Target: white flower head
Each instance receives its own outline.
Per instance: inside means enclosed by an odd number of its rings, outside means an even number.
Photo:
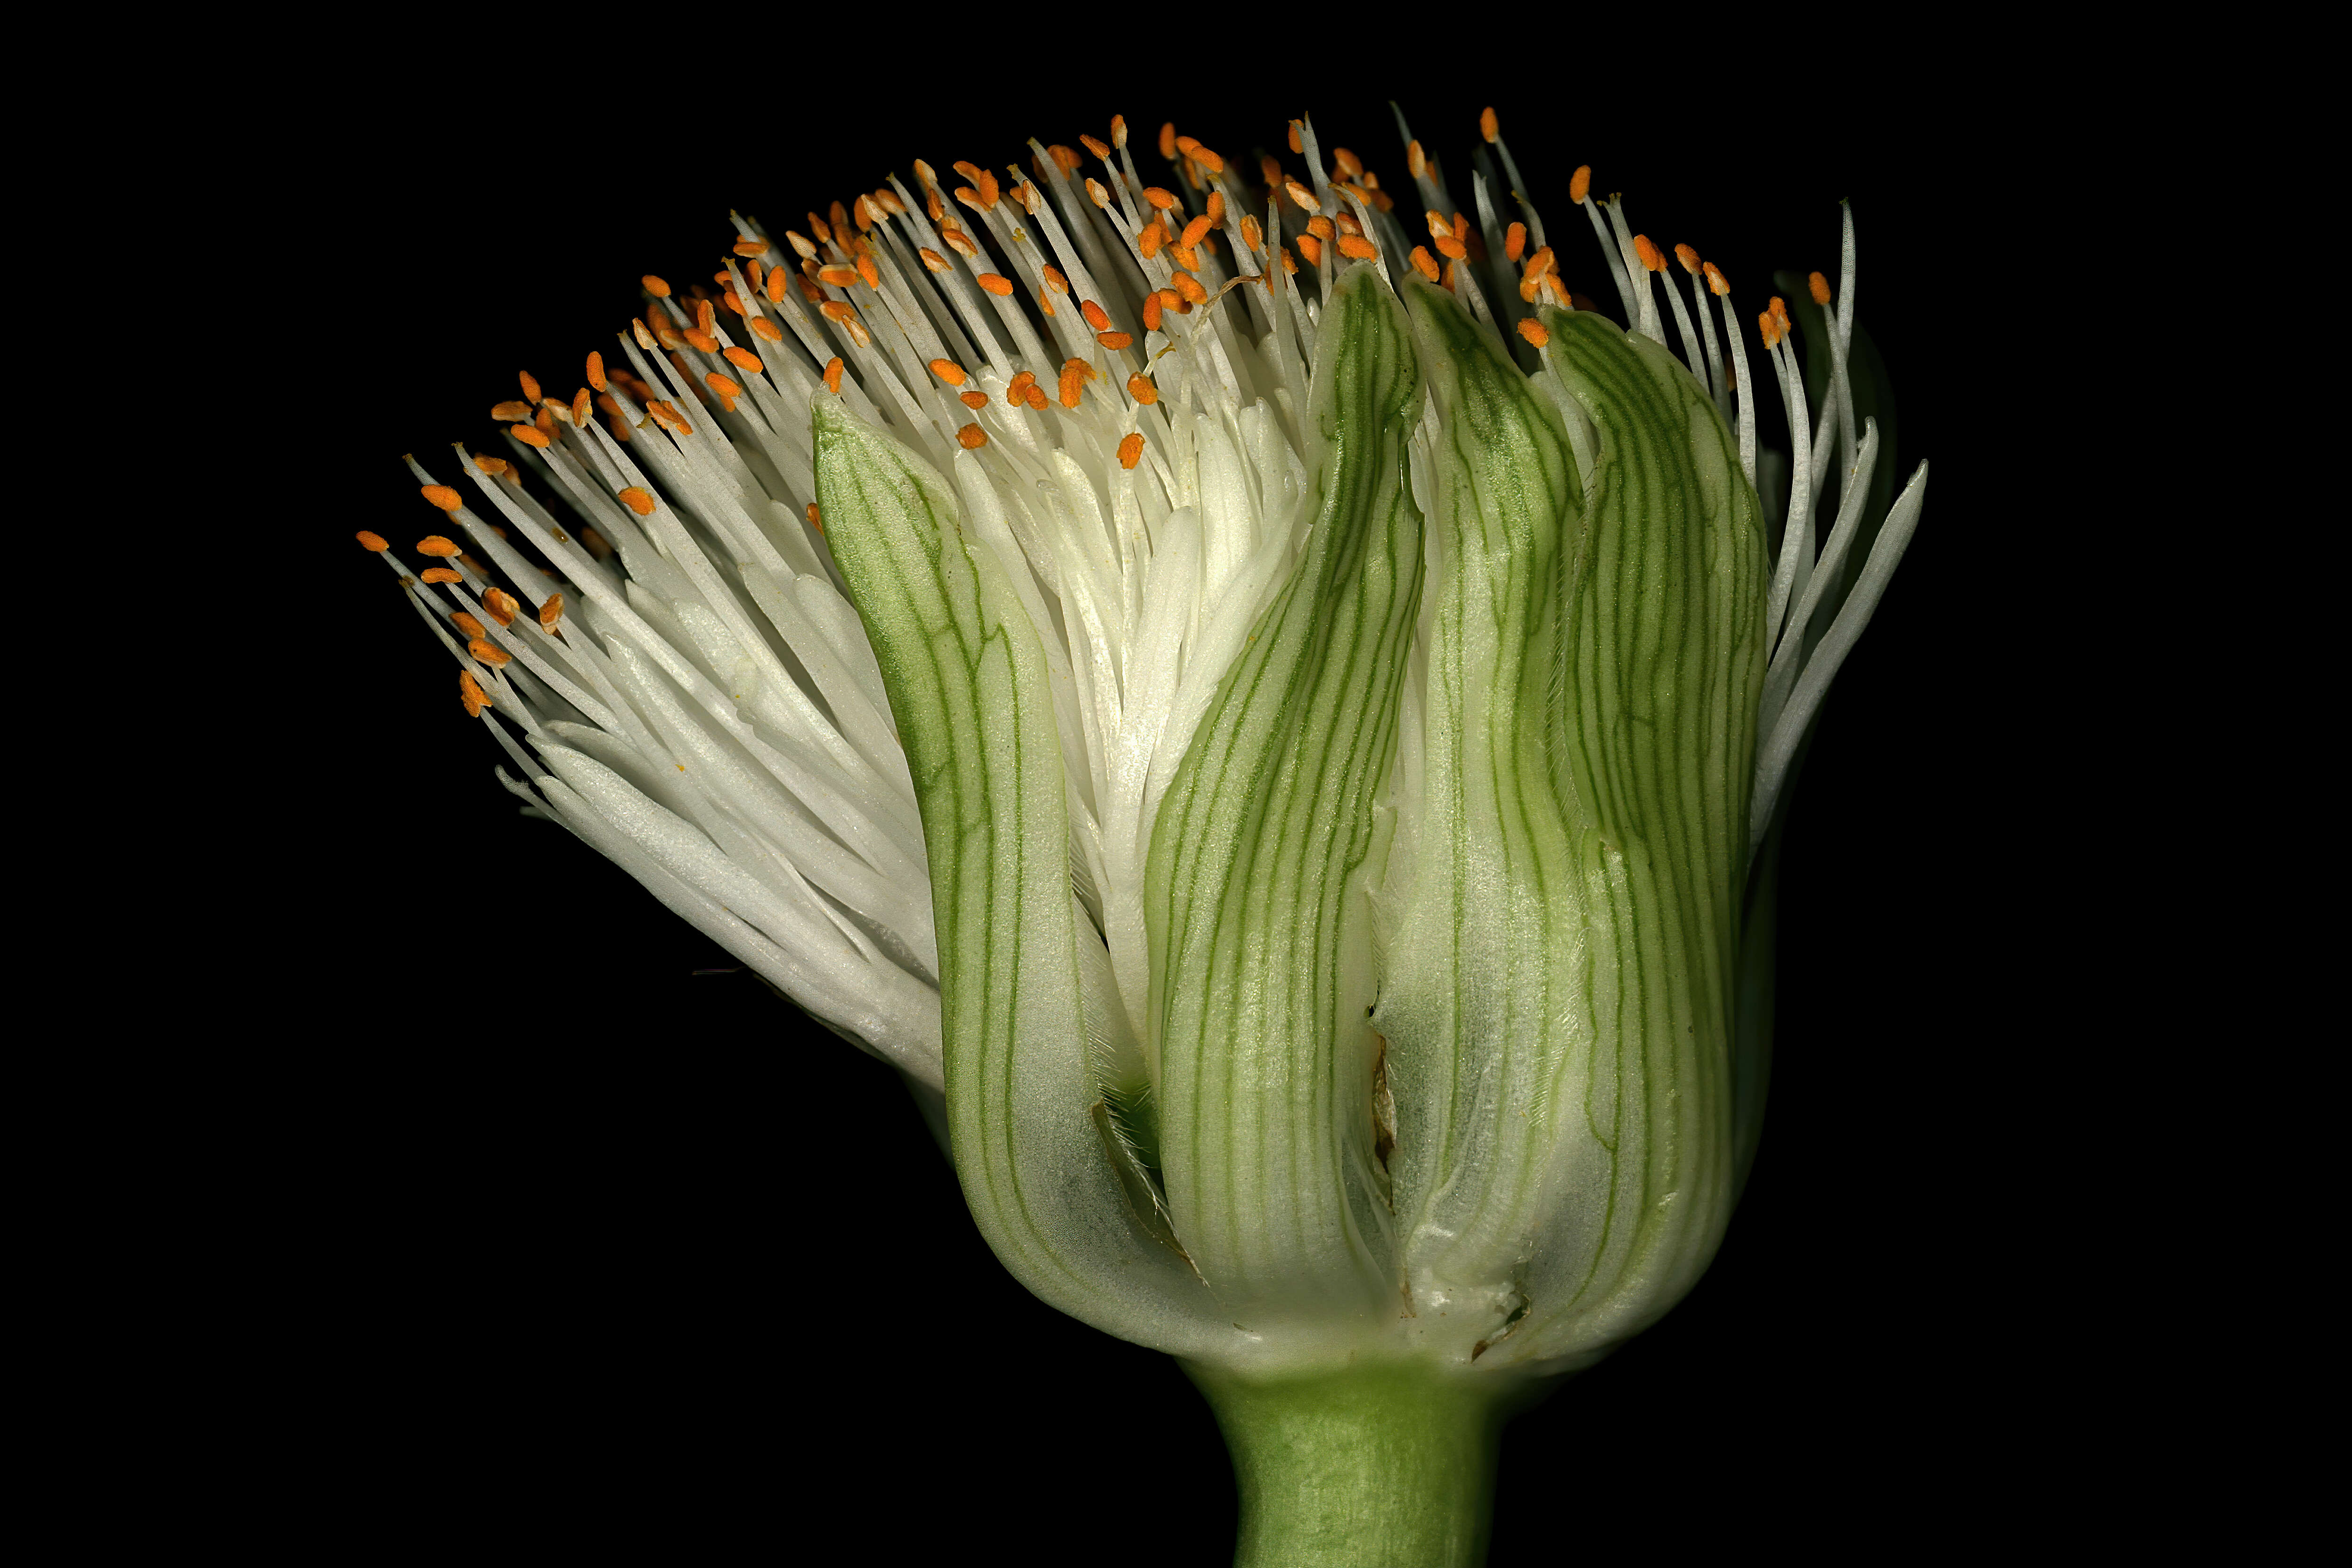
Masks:
[[[1407,132],[1408,194],[1293,122],[1304,178],[1266,159],[1261,181],[1171,130],[1152,184],[1123,130],[944,183],[927,163],[800,231],[737,221],[733,254],[706,285],[646,280],[646,308],[566,400],[525,379],[502,457],[457,452],[471,497],[410,464],[452,526],[415,574],[369,534],[462,667],[461,691],[515,764],[504,779],[821,1021],[949,1099],[959,1170],[991,1245],[1045,1299],[1125,1337],[1225,1365],[1307,1360],[1380,1337],[1465,1365],[1557,1368],[1622,1341],[1687,1289],[1718,1238],[1740,1163],[1732,998],[1739,892],[1799,743],[1919,517],[1924,465],[1860,552],[1878,439],[1853,413],[1853,225],[1836,286],[1812,281],[1833,373],[1811,410],[1781,300],[1757,319],[1760,363],[1719,270],[1633,231],[1621,204],[1572,181],[1630,333],[1580,308],[1489,112],[1467,188],[1451,184]],[[1756,374],[1777,383],[1792,434],[1788,522],[1772,561],[1757,502]],[[1614,753],[1661,703],[1687,748]],[[1630,608],[1685,592],[1698,609],[1653,626]],[[1627,544],[1664,505],[1684,533]]]

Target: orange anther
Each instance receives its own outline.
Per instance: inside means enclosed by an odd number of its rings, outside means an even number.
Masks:
[[[664,400],[653,400],[646,405],[648,416],[660,427],[680,435],[692,435],[692,429],[672,405]]]
[[[1223,225],[1225,216],[1225,201],[1222,190],[1211,190],[1204,209],[1207,216],[1213,226]]]
[[[1480,132],[1486,142],[1493,143],[1497,140],[1499,132],[1498,121],[1496,111],[1491,106],[1482,110],[1479,119]]]
[[[820,245],[832,243],[834,237],[831,226],[814,212],[805,214],[811,232]],[[839,211],[838,203],[834,209]]]
[[[357,532],[355,537],[364,549],[372,552],[382,552],[389,549],[388,542],[374,532],[363,530]]]
[[[563,595],[559,592],[551,595],[538,609],[538,619],[542,629],[552,631],[561,621],[564,607]]]
[[[944,358],[936,358],[929,363],[929,369],[940,380],[952,386],[962,386],[968,379],[968,374],[953,361]]]
[[[857,274],[869,288],[879,289],[878,269],[870,253],[862,253],[856,258],[856,269]]]
[[[1140,405],[1149,405],[1155,404],[1158,400],[1156,386],[1148,376],[1139,373],[1129,376],[1126,384],[1129,395]]]
[[[1524,275],[1531,279],[1539,277],[1552,270],[1557,258],[1551,247],[1547,246],[1538,250],[1528,261]]]
[[[1213,226],[1210,218],[1205,216],[1197,216],[1184,226],[1178,242],[1181,247],[1188,249],[1196,247],[1203,237],[1209,234]]]
[[[1422,144],[1415,139],[1409,143],[1407,151],[1408,169],[1411,175],[1416,179],[1425,176],[1427,170],[1427,159]]]
[[[749,351],[730,345],[723,351],[723,357],[737,367],[751,374],[758,374],[763,370],[762,362]]]
[[[464,505],[461,494],[452,488],[437,484],[430,484],[421,488],[421,495],[433,506],[446,512],[454,512]]]
[[[1000,297],[1011,297],[1015,289],[1011,279],[996,273],[982,273],[975,281],[986,291]]]
[[[459,679],[461,700],[468,716],[478,718],[483,710],[495,705],[470,671],[460,670]]]
[[[1644,235],[1635,234],[1634,238],[1634,248],[1638,258],[1646,269],[1653,272],[1663,272],[1665,268],[1664,258],[1658,247]]]
[[[740,258],[751,258],[763,255],[770,247],[769,241],[753,237],[745,236],[737,237],[732,246],[733,254]]]
[[[1452,259],[1465,259],[1468,255],[1467,247],[1461,240],[1450,237],[1434,241],[1436,251]]]
[[[1136,468],[1141,458],[1145,445],[1144,438],[1140,433],[1131,432],[1122,439],[1118,449],[1118,459],[1124,469],[1131,470]]]
[[[682,335],[687,343],[699,351],[707,353],[718,352],[719,345],[715,336],[698,328],[690,328],[686,330]]]
[[[844,370],[844,361],[837,356],[829,360],[823,373],[823,378],[828,391],[839,395]]]
[[[451,623],[470,638],[486,638],[487,631],[479,620],[465,611],[457,611],[451,615]]]
[[[1070,287],[1065,276],[1056,268],[1046,264],[1040,269],[1045,285],[1064,296],[1070,293]]]
[[[804,514],[808,522],[822,532],[823,529],[819,506],[812,501],[805,508]]]
[[[1162,303],[1157,291],[1145,296],[1141,310],[1143,324],[1148,331],[1160,331],[1162,310]]]
[[[1524,253],[1528,238],[1528,231],[1524,223],[1515,222],[1507,226],[1505,242],[1505,253],[1507,260],[1517,264]]]
[[[1287,142],[1289,150],[1295,154],[1303,154],[1302,129],[1300,121],[1294,119],[1288,121]]]
[[[1163,188],[1153,186],[1145,188],[1142,194],[1148,204],[1154,208],[1164,211],[1175,208],[1179,202],[1173,194]]]
[[[1363,165],[1359,158],[1345,147],[1332,147],[1329,152],[1334,163],[1349,180],[1360,182],[1364,174]]]
[[[1784,335],[1792,330],[1790,320],[1783,298],[1774,295],[1769,301],[1769,308],[1781,327]]]
[[[1123,149],[1128,143],[1128,130],[1122,115],[1113,115],[1109,125],[1112,145],[1116,148]]]
[[[1240,227],[1244,245],[1255,254],[1263,248],[1263,230],[1257,219],[1253,216],[1244,215],[1241,219]]]
[[[1816,305],[1825,307],[1831,303],[1832,295],[1829,284],[1824,275],[1819,271],[1813,271],[1809,276],[1809,287],[1811,299]]]
[[[750,322],[751,334],[767,342],[781,343],[783,340],[783,331],[771,320],[763,316],[752,318]],[[735,351],[730,350],[730,359]],[[756,365],[746,368],[760,368]]]
[[[847,302],[839,300],[828,300],[820,306],[820,313],[829,320],[838,322],[851,321],[856,312]]]
[[[593,398],[589,390],[583,386],[578,390],[568,412],[572,425],[584,427],[589,422],[593,409]]]
[[[1089,200],[1098,207],[1108,209],[1109,198],[1108,190],[1096,179],[1089,177],[1085,182],[1085,189]]]
[[[1110,329],[1110,318],[1099,304],[1091,300],[1081,300],[1080,311],[1089,327],[1098,331]]]
[[[506,474],[509,469],[509,466],[504,459],[478,454],[473,459],[476,466],[482,472],[495,476]]]
[[[422,581],[428,584],[457,584],[463,581],[462,574],[451,569],[443,567],[435,567],[425,570],[421,574]]]
[[[552,445],[552,437],[534,425],[517,424],[509,426],[509,433],[516,438],[536,448],[546,449]]]
[[[478,634],[468,641],[467,652],[477,659],[495,668],[511,662],[513,657]]]
[[[1160,154],[1164,159],[1172,160],[1176,155],[1177,151],[1176,133],[1171,121],[1161,126],[1158,140]]]
[[[1111,151],[1109,145],[1089,135],[1081,134],[1080,141],[1087,152],[1097,158],[1108,162]]]
[[[1169,238],[1169,233],[1157,220],[1145,223],[1136,237],[1140,255],[1148,258],[1156,256]]]
[[[1172,286],[1183,300],[1195,304],[1205,303],[1208,298],[1206,288],[1192,274],[1179,271],[1173,275],[1171,281]]]
[[[813,243],[796,231],[786,230],[785,237],[796,254],[804,259],[816,259],[819,253]]]
[[[1286,177],[1283,183],[1284,191],[1300,209],[1311,213],[1320,213],[1319,202],[1312,190],[1296,180]]]
[[[833,237],[845,245],[848,241],[848,231],[851,226],[851,220],[842,203],[835,201],[828,207],[829,225]]]
[[[1047,406],[1048,400],[1041,386],[1033,381],[1022,387],[1022,397],[1026,405],[1034,409],[1042,410]]]
[[[503,422],[515,422],[527,421],[531,418],[534,412],[532,405],[519,400],[509,400],[494,405],[490,413],[491,418]]]
[[[1412,265],[1432,282],[1437,281],[1440,275],[1438,265],[1425,247],[1415,247],[1411,253]]]
[[[1591,171],[1590,165],[1580,165],[1574,172],[1571,177],[1570,191],[1571,202],[1580,205],[1586,201],[1590,188]]]
[[[431,535],[420,541],[416,547],[418,552],[429,556],[445,559],[456,557],[459,552],[459,548],[454,542],[444,536]]]
[[[820,268],[817,275],[819,282],[828,287],[846,289],[855,285],[860,280],[857,271],[852,267],[842,265],[832,265]]]
[[[1321,259],[1321,244],[1310,235],[1300,235],[1296,241],[1300,256],[1310,265],[1319,266]]]
[[[647,292],[657,298],[669,298],[672,292],[670,285],[658,276],[647,274],[641,277],[641,284]]]
[[[1688,273],[1697,275],[1701,268],[1701,260],[1695,249],[1688,245],[1677,243],[1674,247],[1674,252],[1678,261]]]
[[[961,447],[968,450],[977,450],[988,443],[987,434],[976,422],[961,427],[957,433],[957,438]]]
[[[483,596],[483,606],[495,621],[502,626],[510,625],[520,608],[520,602],[503,590],[493,587],[486,591]]]
[[[1213,150],[1195,142],[1189,152],[1191,159],[1210,174],[1222,174],[1224,169],[1224,159]]]
[[[1066,365],[1060,374],[1058,386],[1059,400],[1065,408],[1075,409],[1080,405],[1081,393],[1086,377],[1082,371]]]
[[[1097,333],[1097,342],[1104,348],[1116,351],[1129,348],[1133,342],[1132,336],[1122,331],[1108,331]]]
[[[1549,343],[1549,336],[1548,329],[1534,317],[1521,319],[1516,329],[1521,336],[1533,346],[1541,349]]]
[[[631,486],[617,491],[617,498],[633,512],[641,517],[650,516],[656,508],[655,498],[642,487]]]
[[[1718,297],[1727,296],[1728,290],[1727,279],[1714,263],[1704,263],[1702,268],[1712,293]]]
[[[1358,235],[1343,235],[1338,241],[1339,249],[1343,256],[1361,259],[1370,259],[1377,255],[1376,248],[1370,241]]]
[[[988,402],[987,395],[977,390],[968,390],[959,395],[959,400],[967,406],[975,410],[985,407]]]

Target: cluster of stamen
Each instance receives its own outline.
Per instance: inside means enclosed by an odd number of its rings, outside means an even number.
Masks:
[[[1438,163],[1404,132],[1408,184],[1394,193],[1349,148],[1319,150],[1310,121],[1290,121],[1286,144],[1304,174],[1262,154],[1253,183],[1241,166],[1168,123],[1156,139],[1166,183],[1142,177],[1122,119],[1075,147],[1033,143],[1027,168],[955,163],[950,183],[928,164],[779,231],[735,216],[736,236],[705,283],[642,277],[642,309],[568,397],[522,373],[519,396],[492,406],[511,458],[459,453],[492,521],[411,459],[423,495],[488,561],[436,533],[415,546],[433,563],[410,577],[376,533],[358,537],[394,565],[461,664],[460,698],[471,716],[497,707],[545,750],[541,723],[587,722],[654,756],[677,748],[633,719],[598,639],[617,625],[635,645],[685,647],[646,597],[699,595],[724,627],[695,632],[704,666],[656,658],[712,723],[759,757],[876,873],[894,875],[916,814],[887,711],[856,671],[872,655],[826,642],[846,614],[815,493],[810,407],[831,396],[948,472],[971,464],[1012,495],[1089,487],[1111,560],[1102,586],[1073,585],[1032,535],[1019,538],[1076,660],[1085,642],[1068,593],[1097,594],[1085,614],[1136,636],[1156,530],[1200,495],[1198,428],[1256,408],[1295,453],[1320,310],[1345,268],[1368,263],[1394,287],[1408,268],[1458,298],[1533,374],[1548,373],[1553,346],[1538,310],[1593,308],[1570,288],[1489,109],[1466,205],[1455,202]],[[1690,368],[1728,416],[1745,351],[1721,270],[1678,244],[1679,289],[1661,247],[1628,226],[1615,197],[1595,201],[1580,166],[1568,194],[1589,216],[1631,326],[1664,342],[1654,279],[1664,289]],[[1204,542],[1188,637],[1197,636],[1239,561],[1264,578],[1264,530],[1291,527],[1283,465],[1263,445],[1248,450],[1260,520],[1239,542]],[[723,642],[782,693],[761,722],[798,728],[780,752],[709,664]],[[877,914],[857,868],[809,876],[835,902],[881,924],[927,925],[927,913]],[[1759,322],[1784,388],[1803,407],[1779,299]],[[595,637],[565,638],[566,594],[584,603]],[[814,582],[834,599],[803,615],[782,591]],[[1755,475],[1753,409],[1738,398],[1742,460]],[[1087,716],[1084,751],[1106,749],[1115,720]],[[927,931],[903,941],[900,965],[919,977]],[[1100,758],[1082,805],[1108,813]],[[501,725],[490,727],[530,777],[541,773]],[[539,492],[559,496],[578,519],[561,522]]]

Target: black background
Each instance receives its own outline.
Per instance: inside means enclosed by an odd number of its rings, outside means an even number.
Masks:
[[[448,479],[447,442],[485,442],[520,369],[564,392],[636,307],[636,276],[707,277],[734,206],[782,226],[910,163],[1025,159],[1024,137],[1073,143],[1126,112],[1143,152],[1164,118],[1236,160],[1270,149],[1302,109],[1402,192],[1405,176],[1378,76],[1246,70],[1263,94],[1169,76],[1015,93],[908,87],[880,59],[811,47],[824,69],[754,76],[647,37],[644,58],[542,68],[522,41],[408,51],[302,107],[300,142],[257,216],[302,257],[250,305],[302,300],[316,338],[247,341],[296,384],[276,414],[320,481],[268,504],[268,567],[327,627],[297,663],[263,650],[289,756],[260,879],[278,912],[269,1018],[207,1083],[236,1108],[212,1161],[245,1176],[223,1208],[242,1389],[287,1434],[303,1485],[343,1532],[526,1548],[642,1531],[685,1554],[803,1547],[847,1523],[879,1562],[1004,1548],[1034,1563],[1224,1561],[1234,1528],[1231,1477],[1207,1409],[1171,1362],[1060,1317],[1016,1287],[976,1238],[944,1161],[893,1077],[780,1002],[561,828],[520,818],[489,775],[500,754],[459,710],[448,668],[353,530],[411,542],[436,521],[397,459],[412,450]],[[1396,94],[1463,194],[1478,109],[1494,102],[1573,285],[1614,311],[1596,248],[1565,192],[1578,162],[1656,239],[1690,242],[1726,270],[1752,324],[1775,267],[1836,272],[1839,199],[1853,199],[1861,234],[1860,319],[1885,355],[1900,408],[1899,465],[1937,465],[1921,532],[1827,706],[1787,831],[1777,1061],[1761,1161],[1718,1261],[1666,1321],[1511,1426],[1503,1462],[1494,1563],[1559,1562],[1620,1532],[1659,1548],[1735,1543],[1864,1552],[1885,1510],[1957,1537],[2032,1481],[2028,1456],[2089,1419],[2073,1378],[2012,1354],[2021,1318],[2053,1332],[2073,1282],[2047,1247],[2032,1184],[2054,1161],[2032,1089],[2067,1048],[2038,999],[2049,962],[2006,915],[2023,868],[2008,813],[2042,754],[2021,713],[2014,645],[2035,633],[2010,568],[2024,454],[1998,456],[1981,188],[2009,112],[1977,100],[1874,92],[1866,107],[1740,68],[1714,86],[1670,63],[1548,83],[1528,73],[1418,71]],[[1012,56],[989,42],[962,64],[984,77]]]

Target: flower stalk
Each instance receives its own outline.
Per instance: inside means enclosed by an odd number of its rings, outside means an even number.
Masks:
[[[1916,525],[1926,470],[1889,502],[1876,425],[1855,417],[1851,218],[1839,290],[1810,283],[1826,393],[1810,402],[1781,300],[1756,321],[1792,435],[1785,518],[1759,500],[1754,364],[1724,276],[1685,246],[1667,255],[1573,179],[1628,327],[1572,295],[1490,114],[1465,207],[1408,132],[1409,205],[1294,121],[1304,180],[1266,158],[1257,188],[1210,148],[1163,131],[1169,184],[1146,184],[1124,137],[1055,149],[947,192],[929,169],[780,236],[743,219],[712,299],[647,279],[647,308],[575,396],[504,405],[511,458],[463,455],[488,516],[417,465],[425,495],[467,537],[419,545],[444,563],[403,582],[463,665],[462,691],[520,772],[508,782],[840,1033],[898,1068],[938,1109],[968,1205],[989,1246],[1038,1298],[1107,1331],[1178,1355],[1216,1410],[1242,1484],[1244,1563],[1476,1563],[1483,1552],[1499,1421],[1549,1378],[1590,1363],[1665,1312],[1713,1257],[1755,1149],[1769,1040],[1771,902],[1782,792],[1825,693]]]

